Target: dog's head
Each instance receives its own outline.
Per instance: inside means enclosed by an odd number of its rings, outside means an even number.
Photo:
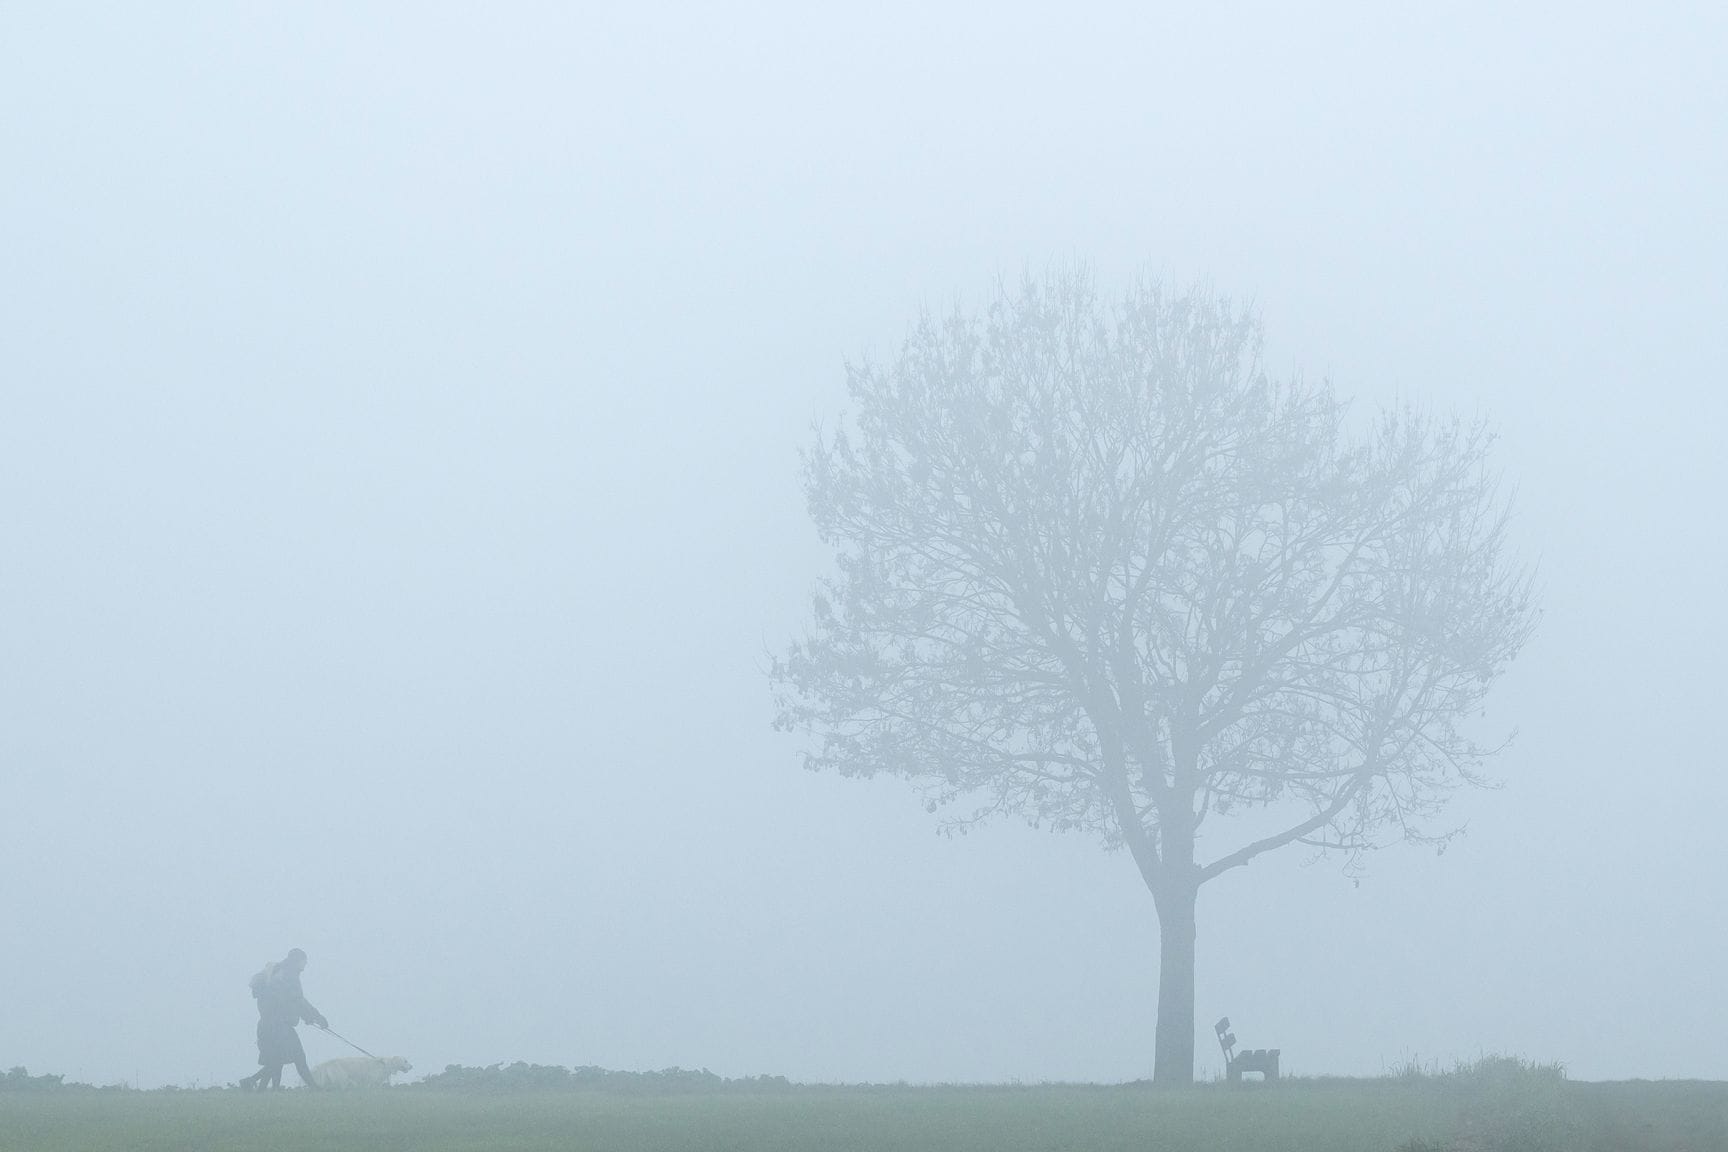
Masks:
[[[390,1073],[405,1073],[411,1070],[412,1066],[407,1060],[399,1056],[394,1056],[387,1058],[380,1058],[381,1065]]]

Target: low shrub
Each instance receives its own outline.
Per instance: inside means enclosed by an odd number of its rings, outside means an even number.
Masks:
[[[757,1076],[728,1080],[706,1069],[690,1070],[675,1067],[648,1072],[618,1071],[592,1066],[571,1068],[518,1062],[507,1064],[497,1063],[482,1067],[448,1065],[443,1072],[430,1075],[408,1087],[423,1089],[472,1092],[554,1091],[587,1090],[625,1094],[702,1093],[736,1090],[788,1089],[792,1084],[781,1076]]]
[[[63,1084],[64,1075],[45,1074],[32,1077],[24,1066],[16,1066],[0,1075],[0,1091],[33,1091],[56,1090],[67,1086]]]

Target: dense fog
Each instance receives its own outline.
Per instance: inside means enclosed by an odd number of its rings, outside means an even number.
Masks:
[[[892,355],[923,308],[978,307],[1000,280],[1084,260],[1108,294],[1140,272],[1253,302],[1266,318],[1268,370],[1326,379],[1365,410],[1402,400],[1492,421],[1519,553],[1538,568],[1541,626],[1490,699],[1482,738],[1517,737],[1488,767],[1501,788],[1459,793],[1442,823],[1468,827],[1446,852],[1389,847],[1357,878],[1290,848],[1207,886],[1198,913],[1199,1074],[1221,1069],[1209,1022],[1227,1013],[1245,1045],[1282,1047],[1286,1072],[1356,1074],[1500,1051],[1564,1063],[1576,1078],[1728,1077],[1721,771],[1728,335],[1728,93],[1719,76],[1725,17],[1701,6],[1464,5],[1400,15],[1369,6],[876,7],[839,17],[801,6],[175,6],[171,11],[39,3],[0,10],[0,1064],[140,1086],[229,1082],[255,1068],[248,976],[293,946],[307,950],[306,993],[345,1037],[426,1070],[512,1060],[836,1081],[1131,1080],[1150,1075],[1159,945],[1153,902],[1125,854],[1007,821],[947,839],[906,782],[803,772],[800,738],[773,731],[768,665],[808,624],[811,588],[832,564],[805,512],[798,453],[846,409],[845,363]],[[313,1060],[348,1051],[307,1028]]]

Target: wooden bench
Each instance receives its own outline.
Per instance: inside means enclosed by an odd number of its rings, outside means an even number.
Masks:
[[[1245,1049],[1240,1052],[1235,1052],[1236,1038],[1230,1031],[1230,1020],[1225,1016],[1216,1023],[1215,1028],[1226,1063],[1227,1080],[1233,1083],[1240,1083],[1244,1072],[1258,1072],[1266,1083],[1278,1080],[1281,1049]]]

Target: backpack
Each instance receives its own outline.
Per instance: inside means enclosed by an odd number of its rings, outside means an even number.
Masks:
[[[277,967],[277,962],[270,962],[250,978],[249,986],[253,998],[261,998],[269,984]]]

